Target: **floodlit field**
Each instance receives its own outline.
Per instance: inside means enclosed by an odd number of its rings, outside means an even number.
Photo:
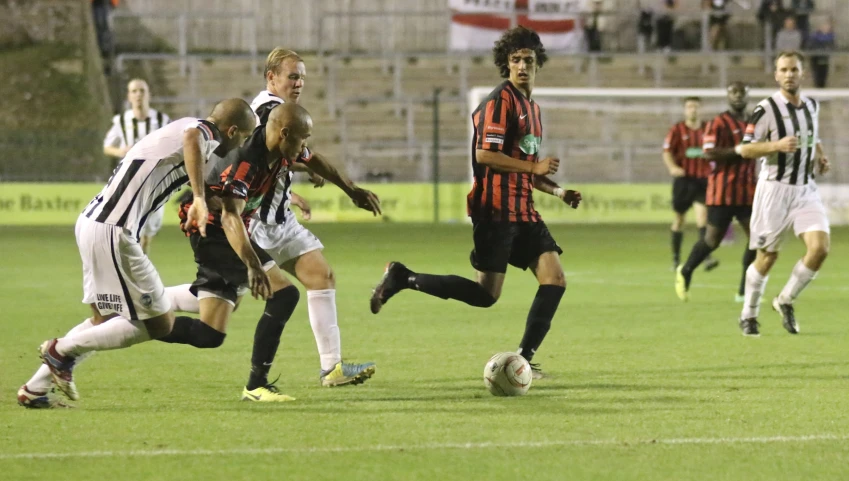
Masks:
[[[832,253],[822,274],[797,303],[802,335],[789,336],[767,304],[761,314],[761,339],[742,338],[736,324],[740,306],[732,302],[740,274],[741,242],[717,251],[723,265],[712,273],[697,272],[691,302],[683,305],[674,295],[666,227],[557,226],[551,230],[563,248],[569,287],[550,333],[536,359],[552,377],[536,382],[524,398],[494,398],[485,391],[481,377],[484,364],[494,352],[516,349],[536,286],[530,274],[511,269],[501,301],[486,311],[408,291],[395,297],[377,317],[368,311],[368,297],[387,260],[402,260],[415,270],[470,275],[471,232],[468,226],[312,225],[337,273],[339,310],[345,358],[355,361],[377,361],[377,375],[365,385],[330,390],[318,385],[318,358],[307,318],[305,296],[286,329],[272,375],[280,374],[281,390],[299,399],[283,405],[255,405],[237,400],[248,373],[252,335],[263,304],[248,299],[234,316],[225,345],[214,351],[154,343],[96,355],[76,371],[81,397],[76,410],[26,411],[15,403],[15,392],[38,366],[35,347],[46,338],[61,335],[88,315],[81,302],[81,272],[72,228],[0,228],[0,479],[79,480],[384,480],[388,479],[539,480],[755,480],[846,479],[849,454],[849,313],[849,230],[835,230]],[[193,280],[194,266],[188,241],[174,227],[165,229],[153,246],[152,257],[167,285]],[[790,240],[768,283],[768,301],[780,290],[802,250],[800,243]],[[684,243],[687,252],[696,236],[689,230]]]

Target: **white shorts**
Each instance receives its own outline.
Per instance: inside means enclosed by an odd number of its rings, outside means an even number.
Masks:
[[[319,239],[296,220],[293,213],[289,213],[284,224],[277,225],[265,224],[256,219],[251,220],[251,239],[270,255],[278,265],[299,257],[311,251],[324,249],[323,245]]]
[[[130,234],[121,227],[100,223],[81,215],[78,219],[75,228],[76,238],[83,266],[83,303],[94,304],[102,315],[115,313],[132,320],[145,320],[167,313],[171,308],[170,300],[165,296],[164,286],[155,268],[138,243]]]
[[[750,249],[763,249],[770,252],[778,252],[784,233],[792,227],[797,237],[806,232],[820,231],[830,233],[830,228],[827,213],[816,186],[813,182],[802,186],[784,184],[776,181],[759,180],[756,188],[750,225]]]
[[[153,237],[159,232],[162,226],[164,214],[164,206],[151,213],[146,220],[140,234],[142,236]]]

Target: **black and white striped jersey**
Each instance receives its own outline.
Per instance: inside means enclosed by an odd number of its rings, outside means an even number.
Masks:
[[[190,117],[177,120],[143,138],[133,146],[116,168],[105,187],[89,204],[83,212],[86,217],[102,223],[122,227],[137,239],[146,220],[154,211],[165,204],[173,193],[189,181],[184,162],[183,133],[191,128],[200,130],[199,143],[203,162],[220,146],[222,137],[216,126],[211,122]]]
[[[131,147],[141,139],[150,133],[162,127],[171,122],[171,119],[165,114],[154,109],[150,109],[146,119],[140,120],[135,117],[132,109],[128,109],[123,114],[115,115],[112,120],[112,125],[106,135],[104,142],[104,147]]]
[[[789,135],[795,135],[800,143],[795,153],[775,153],[761,158],[759,179],[779,182],[792,185],[804,185],[813,181],[816,150],[816,146],[819,141],[819,123],[818,118],[820,106],[817,101],[805,96],[801,96],[801,105],[797,107],[790,103],[779,91],[759,103],[755,109],[742,143],[777,141]]]
[[[291,185],[294,174],[288,170],[281,171],[276,182],[266,194],[260,207],[253,216],[263,223],[275,225],[285,223],[287,217],[294,215],[290,212]],[[250,104],[257,117],[257,125],[265,125],[270,111],[279,104],[284,103],[283,99],[266,90],[262,90]]]

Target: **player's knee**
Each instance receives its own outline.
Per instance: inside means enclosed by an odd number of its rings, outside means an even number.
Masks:
[[[825,260],[829,253],[829,246],[824,244],[817,244],[812,247],[811,252],[811,256],[815,258],[817,261],[821,262]]]
[[[499,297],[498,295],[494,295],[488,292],[484,294],[486,295],[482,295],[479,307],[486,308],[492,307],[497,301]]]
[[[290,285],[273,293],[273,296],[266,301],[265,312],[270,318],[278,320],[285,325],[298,303],[300,298],[300,292],[294,285]]]
[[[192,346],[199,348],[215,348],[219,347],[223,344],[226,337],[226,334],[216,330],[213,328],[201,322],[202,323],[198,323],[198,329],[192,337]]]

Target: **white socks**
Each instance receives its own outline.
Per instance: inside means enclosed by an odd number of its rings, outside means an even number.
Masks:
[[[39,368],[30,380],[25,383],[31,392],[44,392],[49,391],[52,385],[52,377],[49,369],[46,365],[42,363]],[[65,336],[66,337],[93,327],[92,319],[88,318],[81,323],[73,327]],[[93,352],[76,358],[77,364],[90,356]]]
[[[309,320],[313,331],[320,357],[321,368],[324,372],[333,368],[341,359],[341,339],[337,321],[337,315],[335,299],[335,289],[327,289],[325,290],[315,290],[307,291]]]
[[[108,320],[101,324],[76,332],[72,335],[61,338],[56,345],[56,350],[61,356],[69,355],[73,357],[78,357],[85,353],[92,351],[101,351],[125,348],[151,339],[146,327],[142,321],[132,321],[119,316]]]
[[[754,263],[749,265],[746,271],[744,303],[743,309],[741,315],[741,319],[757,318],[759,312],[760,302],[766,287],[768,276],[764,276],[759,273],[755,267]]]
[[[791,304],[816,276],[817,272],[812,270],[805,266],[802,260],[799,260],[794,267],[787,283],[784,287],[779,296],[779,302],[783,304]]]
[[[172,308],[175,311],[194,313],[199,313],[199,300],[190,290],[191,284],[185,284],[166,288],[165,289],[165,295],[170,299]]]

